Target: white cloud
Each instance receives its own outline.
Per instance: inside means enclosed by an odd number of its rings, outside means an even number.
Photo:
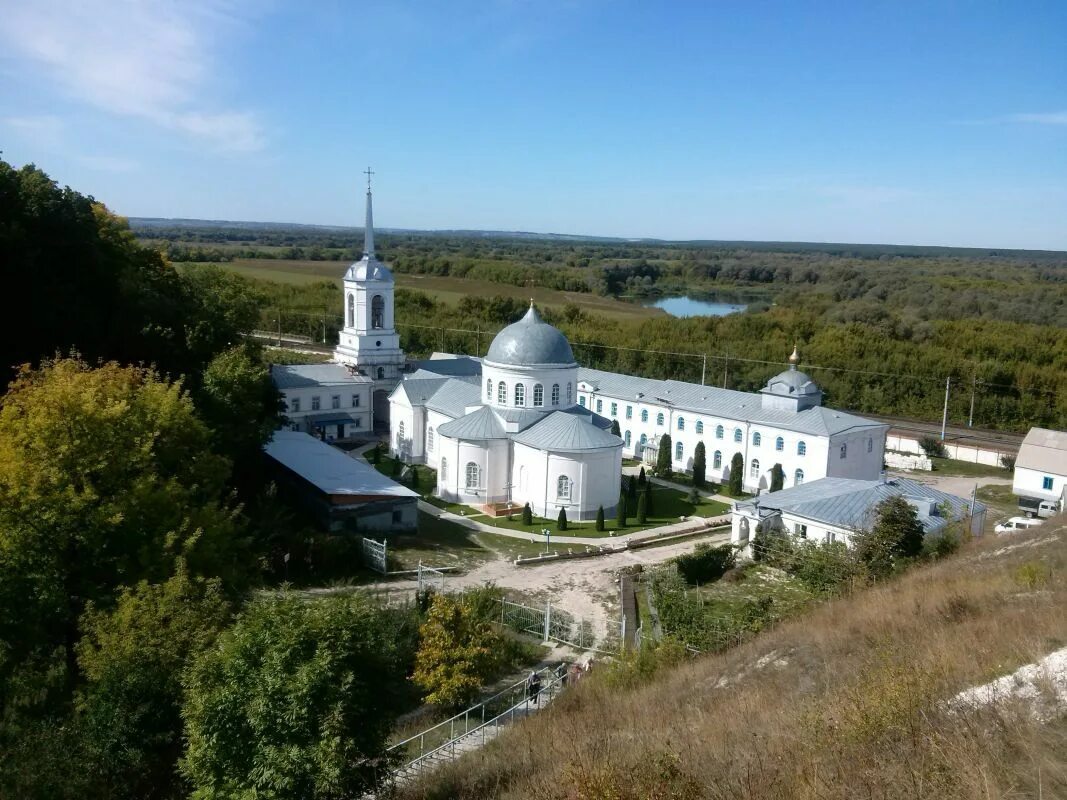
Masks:
[[[233,13],[234,4],[225,0],[186,0],[177,4],[158,0],[35,0],[31,2],[9,3],[0,17],[0,38],[7,39],[8,51],[43,69],[74,98],[112,113],[146,119],[162,127],[182,132],[227,151],[251,151],[261,148],[265,140],[253,114],[245,111],[205,108],[204,90],[211,82],[212,53],[224,33],[231,33],[238,21]]]
[[[1051,125],[1060,125],[1067,126],[1067,111],[1060,112],[1040,113],[1023,113],[1010,115],[1007,119],[1010,121],[1016,122]]]

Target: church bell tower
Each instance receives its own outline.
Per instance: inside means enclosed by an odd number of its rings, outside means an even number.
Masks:
[[[334,356],[335,361],[349,365],[375,382],[375,422],[379,423],[379,405],[384,404],[384,396],[399,382],[405,359],[394,324],[394,297],[395,283],[392,273],[375,255],[370,177],[373,173],[367,169],[365,240],[362,258],[348,267],[343,280],[344,324]]]

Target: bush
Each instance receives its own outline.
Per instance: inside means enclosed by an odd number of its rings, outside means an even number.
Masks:
[[[703,488],[706,483],[706,449],[703,441],[699,441],[696,446],[694,453],[694,457],[692,469],[692,481],[694,486],[698,488]]]
[[[1016,461],[1016,455],[1005,454],[1000,457],[1000,462],[1003,467],[1010,472],[1014,472]]]
[[[558,515],[557,522],[557,530],[562,531],[566,531],[568,528],[568,522],[566,512],[564,508],[561,508]]]
[[[641,494],[638,501],[636,515],[637,522],[640,526],[646,524],[647,520],[647,500],[648,494],[646,492]]]
[[[960,537],[954,531],[944,531],[938,534],[929,535],[924,538],[922,552],[924,557],[933,560],[939,559],[955,553],[960,548]]]
[[[780,463],[776,463],[772,468],[771,473],[770,492],[776,492],[782,490],[784,483],[784,472]]]
[[[734,454],[731,460],[729,479],[729,493],[733,496],[740,496],[743,492],[743,481],[744,459],[742,453],[738,452]]]
[[[705,543],[700,543],[692,553],[680,556],[675,559],[679,573],[689,584],[706,583],[717,580],[734,567],[736,560],[736,551],[730,544],[715,546]]]
[[[625,493],[620,493],[617,509],[617,521],[616,523],[618,528],[625,528],[627,524],[627,516],[628,512],[627,508],[628,504],[628,499]]]
[[[532,510],[529,503],[527,501],[522,510],[522,524],[527,526],[532,525]]]
[[[647,479],[644,467],[642,466],[640,469],[638,477],[638,485],[643,487],[646,483]]]
[[[856,573],[854,562],[849,553],[846,545],[840,542],[821,544],[809,541],[804,541],[797,545],[792,556],[789,571],[810,590],[817,594],[829,593],[850,580]]]
[[[919,445],[925,455],[931,458],[947,458],[947,452],[942,441],[933,436],[924,436],[919,440]]]
[[[665,433],[660,436],[656,467],[656,474],[661,477],[668,479],[672,477],[673,473],[672,464],[672,449],[673,445],[671,435]]]
[[[597,512],[595,523],[595,530],[602,533],[605,529],[605,516],[603,506],[599,506]]]

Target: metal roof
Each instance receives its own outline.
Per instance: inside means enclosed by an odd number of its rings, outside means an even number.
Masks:
[[[271,375],[276,387],[280,390],[300,388],[308,388],[325,385],[352,384],[365,384],[374,383],[370,378],[351,372],[345,365],[330,363],[324,364],[276,365],[271,365]]]
[[[539,366],[543,365],[564,366],[575,365],[575,359],[570,345],[564,334],[556,328],[543,321],[531,302],[529,310],[520,320],[502,329],[493,340],[484,360],[500,365],[521,366]]]
[[[316,414],[309,414],[305,418],[315,425],[342,424],[347,424],[360,421],[361,417],[346,411],[333,410],[333,411]]]
[[[627,401],[667,404],[679,410],[730,420],[758,423],[794,432],[825,436],[860,429],[889,428],[885,424],[821,406],[799,411],[763,408],[761,395],[672,380],[658,380],[628,376],[593,369],[578,367],[578,380],[594,387],[597,393]]]
[[[440,425],[437,430],[440,435],[453,439],[476,440],[503,439],[508,437],[503,424],[491,408],[485,406],[471,413]]]
[[[424,403],[426,407],[452,417],[457,418],[464,415],[468,407],[479,404],[481,399],[480,389],[478,385],[461,379],[453,378],[448,378]]]
[[[480,359],[467,356],[457,356],[450,354],[443,354],[435,352],[431,358],[412,362],[418,373],[424,371],[438,375],[457,377],[471,377],[480,378],[482,370]]]
[[[1024,439],[1017,456],[1016,467],[1020,467],[1062,475],[1067,475],[1067,432],[1032,427]]]
[[[557,452],[573,452],[620,447],[624,444],[622,439],[593,424],[590,418],[582,414],[569,413],[565,411],[556,411],[551,413],[543,420],[512,436],[514,441],[542,450]]]
[[[306,433],[278,430],[264,449],[269,456],[325,493],[332,495],[350,495],[366,497],[419,497],[418,493],[399,484],[378,472],[374,467],[361,459],[352,457]]]
[[[873,525],[876,506],[889,497],[900,496],[910,500],[929,500],[939,507],[947,504],[951,510],[951,520],[938,516],[931,516],[920,513],[919,518],[927,532],[938,530],[950,521],[958,520],[969,513],[970,500],[945,493],[924,484],[904,478],[870,481],[842,478],[824,478],[803,485],[771,493],[765,493],[754,499],[737,503],[738,510],[780,511],[837,527],[856,530],[867,530]],[[975,512],[985,512],[984,504],[975,502]]]

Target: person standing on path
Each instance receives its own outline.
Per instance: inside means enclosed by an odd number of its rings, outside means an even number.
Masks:
[[[540,677],[536,672],[532,672],[528,680],[528,699],[532,701],[534,705],[538,705],[538,700],[541,687],[541,681]]]

